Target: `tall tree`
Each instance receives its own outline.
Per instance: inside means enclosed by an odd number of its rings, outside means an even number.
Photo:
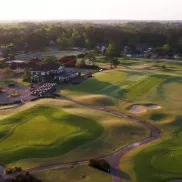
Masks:
[[[31,80],[30,74],[27,69],[26,71],[25,69],[23,76],[23,81],[30,82]]]
[[[119,57],[120,55],[120,51],[118,47],[114,44],[109,44],[108,48],[107,49],[105,55],[106,55],[106,59],[110,64],[111,69],[114,64],[116,65],[117,64],[116,57]]]

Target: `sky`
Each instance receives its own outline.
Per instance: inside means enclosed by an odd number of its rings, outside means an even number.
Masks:
[[[105,19],[128,20],[182,20],[182,0],[0,0],[0,8],[1,6],[0,15],[0,19],[5,21],[10,20],[49,20],[72,19]]]

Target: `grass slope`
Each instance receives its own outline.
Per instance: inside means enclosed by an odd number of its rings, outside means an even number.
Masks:
[[[33,152],[29,149],[21,153],[20,148],[16,153],[12,151],[12,153],[4,153],[0,149],[0,156],[1,162],[7,163],[10,166],[20,165],[25,169],[41,166],[43,165],[56,164],[74,161],[77,160],[83,160],[97,157],[109,154],[125,146],[140,140],[148,136],[149,132],[146,128],[139,124],[133,122],[125,118],[121,118],[114,115],[80,106],[72,102],[68,101],[52,99],[42,99],[42,100],[31,102],[26,104],[22,107],[7,110],[3,111],[0,110],[0,117],[5,119],[0,121],[0,130],[2,138],[5,134],[4,131],[8,131],[11,127],[19,122],[26,120],[27,116],[30,121],[31,117],[35,118],[40,115],[38,112],[37,108],[45,107],[45,113],[40,117],[44,116],[47,118],[51,117],[49,124],[53,124],[52,120],[53,121],[58,121],[54,124],[60,123],[67,124],[72,127],[78,126],[82,130],[79,132],[87,132],[87,139],[85,135],[80,135],[86,140],[79,140],[83,142],[78,147],[79,142],[74,140],[69,140],[73,143],[68,143],[60,148],[53,148],[47,145],[42,146],[36,145],[33,146]],[[104,128],[104,132],[97,133],[100,129],[97,128],[101,126]],[[30,123],[28,121],[19,125],[16,129],[17,129],[26,123]],[[87,140],[94,137],[98,134],[100,137],[89,140]],[[53,136],[49,136],[49,141],[53,140]],[[64,111],[68,114],[65,117],[62,111]],[[95,121],[99,125],[98,127],[94,126]],[[58,141],[57,144],[62,144],[62,141]],[[34,111],[29,113],[29,111],[34,108]],[[69,151],[66,147],[72,147]],[[16,121],[10,118],[15,118],[16,115]],[[42,151],[41,147],[47,150]],[[35,150],[38,154],[34,154]],[[61,131],[60,134],[65,132]],[[31,141],[34,143],[37,141]],[[56,111],[53,109],[55,107]]]
[[[67,152],[73,149],[78,146],[97,138],[102,134],[103,130],[102,126],[98,123],[90,119],[85,118],[70,114],[58,109],[45,107],[39,107],[37,108],[31,109],[12,116],[9,118],[1,120],[0,130],[1,142],[1,148],[0,157],[2,163],[7,163],[15,161],[24,158],[45,157],[49,157],[59,155]]]

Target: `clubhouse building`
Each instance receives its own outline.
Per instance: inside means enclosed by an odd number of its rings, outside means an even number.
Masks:
[[[29,72],[31,80],[32,83],[47,82],[57,82],[59,83],[64,82],[68,82],[68,81],[77,77],[80,75],[79,73],[73,70],[71,71],[67,71],[66,68],[65,68],[59,64],[54,62],[48,62],[50,63],[41,64],[37,65],[32,68],[29,69]]]

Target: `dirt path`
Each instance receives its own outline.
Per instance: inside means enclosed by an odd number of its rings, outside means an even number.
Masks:
[[[113,182],[121,182],[122,175],[120,173],[119,166],[119,162],[122,156],[123,156],[128,152],[140,146],[151,142],[155,140],[160,138],[161,134],[160,130],[151,124],[144,121],[125,114],[112,110],[103,108],[80,103],[71,99],[63,97],[58,97],[55,99],[63,100],[67,100],[73,102],[77,104],[88,108],[97,110],[105,112],[116,115],[120,117],[128,118],[129,119],[135,122],[142,124],[149,129],[150,129],[151,133],[151,135],[143,140],[130,145],[125,147],[118,151],[112,154],[107,156],[101,157],[109,162],[111,166],[111,174]],[[54,169],[69,168],[73,166],[76,166],[85,165],[89,163],[89,161],[74,161],[74,162],[63,164],[52,165],[35,168],[29,170],[30,173],[34,173],[52,169]]]

